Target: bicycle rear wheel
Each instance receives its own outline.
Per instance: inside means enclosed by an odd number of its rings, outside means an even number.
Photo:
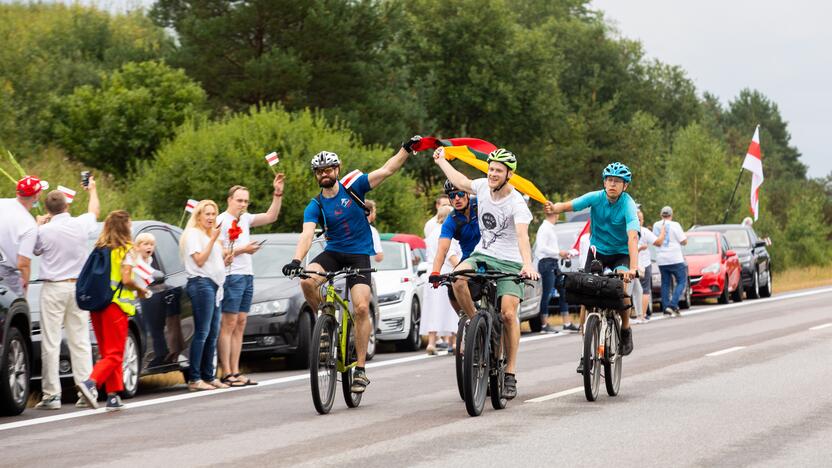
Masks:
[[[508,400],[502,397],[507,361],[505,350],[505,336],[501,336],[499,350],[493,350],[492,353],[495,357],[496,365],[489,376],[490,392],[490,396],[492,407],[496,410],[504,409],[506,407]]]
[[[349,408],[356,408],[360,403],[363,393],[355,393],[351,391],[351,387],[355,370],[354,366],[341,373],[342,387],[344,398],[346,403]],[[345,318],[343,319],[348,320],[347,325],[347,347],[344,361],[347,366],[357,361],[357,354],[355,346],[355,331],[352,321]]]
[[[601,326],[600,321],[596,315],[593,315],[588,318],[585,328],[583,358],[583,375],[585,395],[588,401],[596,401],[599,392],[600,376],[600,370],[601,366],[599,353],[600,339],[600,330]]]
[[[620,383],[622,373],[623,357],[619,352],[621,328],[619,319],[615,316],[611,321],[609,333],[610,339],[608,344],[605,348],[604,357],[604,371],[606,391],[609,396],[615,396],[619,393]]]
[[[488,375],[489,345],[488,329],[486,317],[478,313],[469,323],[466,331],[465,344],[466,357],[463,362],[464,397],[466,408],[470,416],[480,416],[485,402]]]
[[[456,337],[455,352],[455,359],[456,377],[460,398],[464,401],[464,387],[463,383],[464,379],[463,373],[464,345],[464,339],[468,320],[467,315],[463,314],[459,320],[458,329]]]
[[[312,397],[315,408],[320,414],[326,414],[331,410],[335,395],[335,389],[337,382],[337,367],[338,325],[334,316],[324,311],[319,316],[314,328],[310,350],[310,378]]]

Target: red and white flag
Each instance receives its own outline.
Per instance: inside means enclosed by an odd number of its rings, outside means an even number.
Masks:
[[[752,179],[750,199],[750,209],[755,222],[758,219],[759,213],[759,189],[764,180],[764,177],[761,158],[761,150],[759,136],[759,124],[755,130],[753,137],[746,154],[742,167],[748,170],[752,173]]]
[[[198,203],[198,201],[193,199],[190,199],[186,202],[185,211],[189,213],[193,213],[194,210]]]
[[[363,174],[361,171],[356,169],[351,172],[341,179],[341,184],[346,188],[350,188],[353,183]]]
[[[73,201],[76,194],[76,191],[73,190],[68,188],[61,185],[58,185],[57,190],[64,194],[68,203],[71,204]]]
[[[269,166],[273,166],[279,163],[279,159],[278,154],[277,152],[271,152],[265,156],[266,161],[268,162]]]
[[[150,285],[153,281],[153,273],[156,271],[140,257],[136,259],[136,264],[133,268],[133,273],[137,276],[144,280],[147,285]]]

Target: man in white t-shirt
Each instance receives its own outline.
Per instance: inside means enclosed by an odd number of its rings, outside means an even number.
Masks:
[[[36,409],[61,409],[61,387],[59,373],[59,364],[63,327],[70,353],[74,382],[79,385],[92,373],[92,359],[89,332],[89,312],[81,310],[77,305],[75,297],[76,281],[87,259],[87,249],[78,247],[88,245],[98,229],[97,220],[101,209],[94,179],[91,175],[86,189],[89,194],[87,212],[77,217],[72,217],[69,212],[69,204],[64,193],[54,190],[47,195],[45,203],[48,215],[38,219],[40,225],[34,253],[41,257],[38,278],[43,282],[40,297],[41,314],[40,319],[42,339],[42,400],[36,405]],[[76,406],[87,406],[84,398],[79,398]]]
[[[508,273],[516,273],[535,281],[540,278],[533,266],[528,230],[532,215],[522,195],[507,183],[517,166],[515,154],[502,148],[492,151],[488,157],[488,172],[486,178],[471,180],[455,169],[444,157],[443,147],[434,152],[434,160],[455,187],[477,197],[478,203],[478,216],[481,238],[471,255],[457,266],[456,270],[477,268],[478,263],[484,263],[487,269]],[[520,326],[517,314],[520,302],[524,295],[524,285],[509,279],[497,281],[497,295],[500,302],[504,328],[503,334],[508,338],[506,347],[507,363],[502,397],[510,400],[517,396],[515,372],[517,351],[519,347]],[[456,280],[453,285],[454,294],[460,306],[469,318],[473,318],[476,311],[466,280]]]
[[[274,190],[271,205],[265,213],[253,214],[247,212],[250,197],[248,188],[238,185],[231,187],[228,192],[227,209],[216,220],[221,230],[220,238],[226,250],[233,250],[233,260],[229,268],[223,288],[222,315],[218,347],[219,360],[224,372],[223,380],[231,382],[240,381],[248,385],[256,385],[256,382],[240,374],[239,361],[242,345],[242,340],[253,295],[253,278],[252,255],[259,250],[260,244],[250,241],[250,229],[276,222],[281,207],[284,185],[284,173],[277,173],[273,181]],[[236,240],[228,231],[235,226]]]
[[[441,228],[441,223],[437,223],[439,209],[445,206],[451,206],[450,197],[445,193],[441,193],[435,200],[435,208],[436,214],[428,220],[426,222],[423,230],[424,234],[423,238],[427,239],[432,231],[437,228]]]
[[[31,273],[31,260],[37,237],[37,224],[30,211],[36,202],[43,186],[38,178],[31,176],[26,176],[18,181],[16,189],[16,198],[0,199],[0,209],[3,219],[0,223],[0,251],[2,251],[6,261],[0,265],[0,276],[4,277],[8,287],[18,295],[24,295],[27,289]]]
[[[378,231],[373,225],[377,215],[375,200],[365,199],[365,206],[370,210],[370,214],[367,216],[367,220],[370,225],[373,243],[373,249],[375,253],[373,258],[375,262],[382,262],[384,258],[384,254],[379,233]]]
[[[669,206],[665,206],[661,211],[662,220],[656,222],[653,226],[653,234],[659,235],[663,226],[667,230],[664,242],[658,247],[656,259],[661,275],[661,285],[662,309],[665,315],[671,315],[680,316],[678,302],[687,284],[688,270],[681,247],[687,243],[687,239],[681,226],[678,222],[673,221],[673,209]],[[673,280],[676,283],[671,297],[670,292]]]

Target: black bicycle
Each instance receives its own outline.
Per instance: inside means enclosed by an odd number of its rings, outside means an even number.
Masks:
[[[517,274],[482,269],[477,270],[461,270],[440,276],[441,283],[450,287],[455,278],[464,278],[471,282],[478,283],[482,292],[479,298],[473,298],[478,312],[469,320],[465,317],[461,317],[458,331],[456,364],[458,384],[469,415],[478,417],[482,412],[487,394],[489,393],[493,409],[505,409],[508,400],[502,396],[507,360],[505,338],[502,332],[503,327],[499,304],[496,297],[498,280],[510,279],[519,283],[526,283],[525,279]]]

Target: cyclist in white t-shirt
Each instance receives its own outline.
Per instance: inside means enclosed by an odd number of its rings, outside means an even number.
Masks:
[[[477,197],[478,203],[478,215],[481,237],[471,256],[457,266],[456,271],[476,268],[477,263],[484,263],[488,269],[509,273],[517,273],[533,280],[539,280],[539,275],[533,266],[528,229],[532,215],[524,199],[508,182],[517,166],[515,154],[502,148],[492,151],[488,157],[488,172],[486,178],[471,180],[451,166],[444,156],[443,147],[434,152],[434,160],[455,187]],[[502,398],[513,399],[517,394],[515,372],[517,351],[519,347],[520,326],[517,314],[525,286],[508,279],[497,281],[497,293],[507,340],[507,364]],[[458,280],[452,285],[457,301],[469,318],[475,316],[476,310],[466,281]]]

